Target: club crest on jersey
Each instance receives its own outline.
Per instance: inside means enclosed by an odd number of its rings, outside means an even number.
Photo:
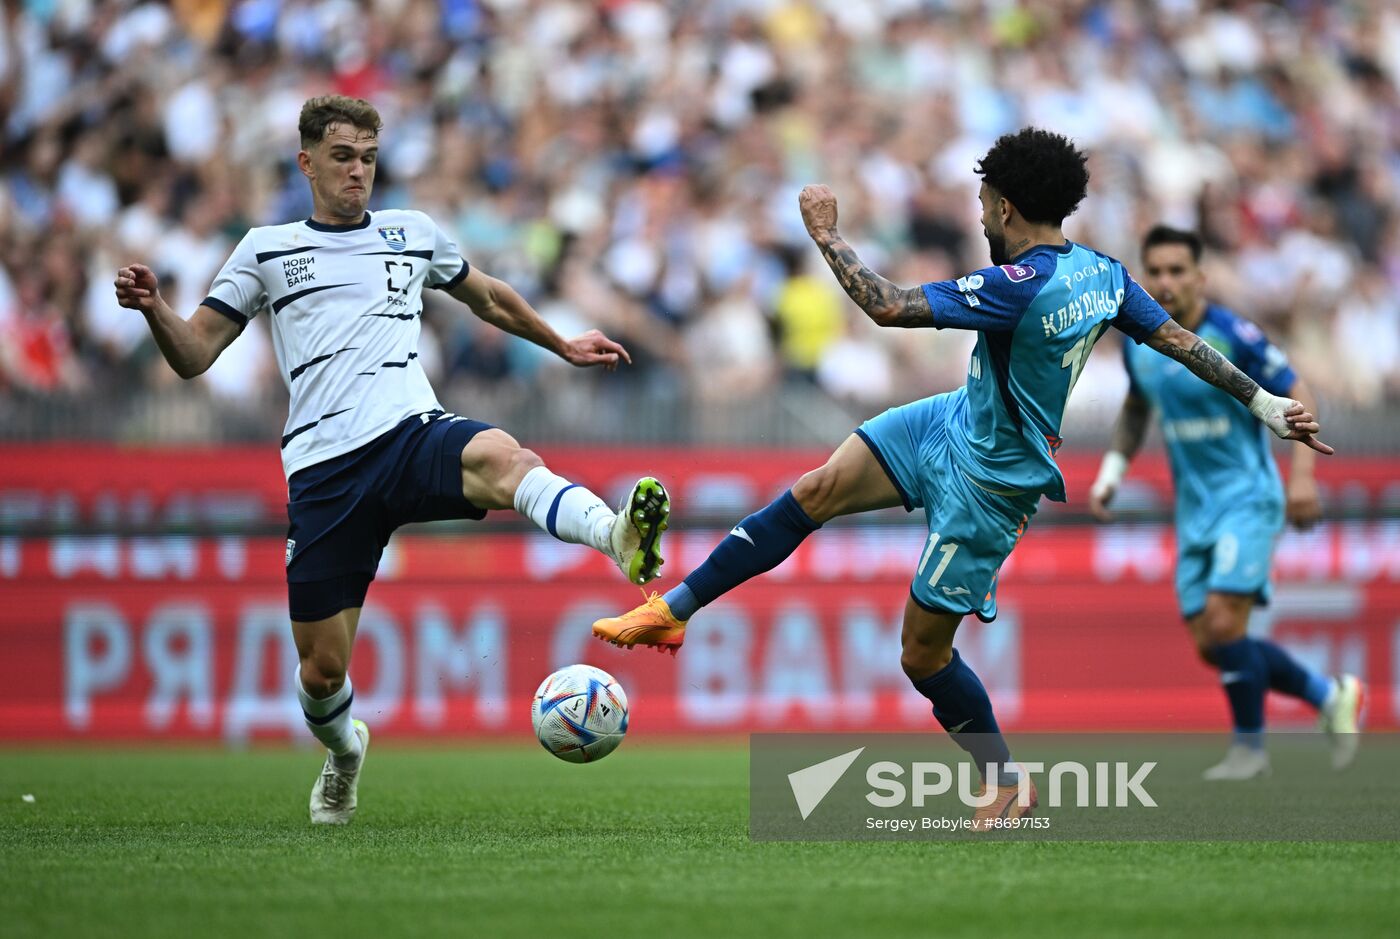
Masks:
[[[407,246],[406,232],[404,226],[385,226],[377,229],[381,237],[390,248],[396,251],[404,251]]]
[[[1006,275],[1011,282],[1016,283],[1022,282],[1030,279],[1034,277],[1036,273],[1034,269],[1028,265],[1014,264],[1005,264],[999,266],[1000,270]]]

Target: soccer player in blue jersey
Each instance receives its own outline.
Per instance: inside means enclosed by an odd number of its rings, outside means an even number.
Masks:
[[[837,201],[827,186],[807,186],[798,201],[807,231],[851,299],[879,326],[957,328],[978,332],[965,387],[890,410],[866,422],[841,444],[825,465],[806,474],[772,504],[742,520],[683,583],[622,616],[597,621],[592,629],[598,638],[628,647],[641,643],[675,651],[684,641],[685,622],[702,606],[788,557],[808,535],[836,516],[896,506],[925,509],[929,533],[917,563],[903,621],[901,664],[914,687],[933,702],[933,715],[984,771],[984,804],[973,821],[1026,814],[1034,800],[1033,786],[1019,799],[1016,773],[983,684],[952,645],[957,627],[967,613],[989,622],[996,614],[996,578],[1001,565],[1025,531],[1042,495],[1064,502],[1066,488],[1054,460],[1065,403],[1097,338],[1111,325],[1172,358],[1240,400],[1276,433],[1327,450],[1313,438],[1320,427],[1299,403],[1265,391],[1202,340],[1173,321],[1130,277],[1119,262],[1065,239],[1060,227],[1087,193],[1086,157],[1064,136],[1029,128],[1000,138],[978,165],[983,226],[994,265],[953,281],[900,288],[867,268],[837,231]]]
[[[1125,343],[1124,359],[1130,382],[1112,443],[1090,492],[1091,511],[1104,522],[1112,519],[1108,507],[1143,440],[1153,411],[1159,416],[1176,492],[1177,567],[1175,580],[1179,605],[1203,661],[1219,671],[1234,721],[1234,740],[1224,760],[1204,772],[1209,780],[1244,780],[1268,773],[1270,764],[1263,743],[1265,693],[1270,689],[1303,699],[1319,711],[1321,727],[1332,736],[1334,767],[1343,769],[1355,755],[1362,686],[1352,675],[1330,679],[1301,665],[1278,644],[1246,634],[1252,608],[1269,602],[1271,553],[1285,520],[1300,528],[1312,527],[1320,515],[1312,449],[1295,447],[1286,491],[1263,431],[1237,400],[1192,378],[1179,364]],[[1182,327],[1195,333],[1267,391],[1312,404],[1312,394],[1278,346],[1272,345],[1256,325],[1205,299],[1201,241],[1195,234],[1157,225],[1146,236],[1141,249],[1147,288]]]

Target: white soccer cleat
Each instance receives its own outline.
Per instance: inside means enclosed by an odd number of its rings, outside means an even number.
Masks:
[[[329,754],[311,793],[310,802],[310,820],[316,824],[345,825],[351,821],[356,811],[358,779],[366,758],[370,739],[369,730],[363,721],[353,720],[353,726],[362,748],[359,762],[354,769],[346,771],[336,767],[333,757]]]
[[[620,506],[610,532],[611,555],[626,578],[636,585],[642,585],[656,578],[664,561],[661,554],[660,538],[669,525],[670,501],[663,484],[651,477],[644,477],[638,480]]]
[[[1347,673],[1334,678],[1334,690],[1319,713],[1319,729],[1328,735],[1332,749],[1332,765],[1335,770],[1345,769],[1353,762],[1361,739],[1360,729],[1361,713],[1364,701],[1364,687],[1358,678]]]
[[[1204,771],[1203,779],[1209,781],[1242,781],[1270,775],[1271,769],[1269,758],[1265,750],[1234,743],[1229,749],[1224,760]]]

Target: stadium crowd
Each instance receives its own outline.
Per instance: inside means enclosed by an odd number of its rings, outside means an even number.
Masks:
[[[996,135],[1029,122],[1069,134],[1092,152],[1091,196],[1067,228],[1070,236],[1135,263],[1137,238],[1154,221],[1199,227],[1208,242],[1211,291],[1287,344],[1304,376],[1330,401],[1365,408],[1400,396],[1400,11],[1387,2],[1177,0],[1035,3],[1024,0],[202,0],[19,0],[0,16],[0,121],[4,125],[0,196],[0,396],[11,404],[61,396],[96,400],[174,385],[138,314],[116,307],[111,282],[118,264],[140,259],[158,269],[173,307],[191,313],[245,228],[309,215],[309,190],[295,166],[297,113],[304,98],[332,91],[370,99],[386,120],[374,205],[422,208],[454,236],[471,262],[513,283],[564,333],[595,325],[632,347],[638,364],[627,379],[703,405],[751,401],[784,382],[810,383],[866,412],[961,383],[969,336],[880,330],[862,320],[803,236],[795,195],[804,182],[828,181],[841,199],[842,231],[875,269],[904,284],[956,276],[986,263],[972,166]],[[420,355],[448,407],[485,384],[530,398],[567,369],[432,297]],[[200,383],[211,408],[246,411],[279,426],[282,393],[265,324],[256,320]],[[1118,358],[1107,348],[1091,364],[1106,388],[1122,389]]]

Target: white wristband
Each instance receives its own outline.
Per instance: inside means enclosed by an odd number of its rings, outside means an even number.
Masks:
[[[1108,451],[1104,456],[1097,476],[1090,491],[1100,492],[1110,488],[1115,489],[1121,484],[1129,465],[1128,457],[1117,451]]]
[[[1250,412],[1280,438],[1287,438],[1291,430],[1283,413],[1295,403],[1292,399],[1276,396],[1259,387],[1247,406]]]

